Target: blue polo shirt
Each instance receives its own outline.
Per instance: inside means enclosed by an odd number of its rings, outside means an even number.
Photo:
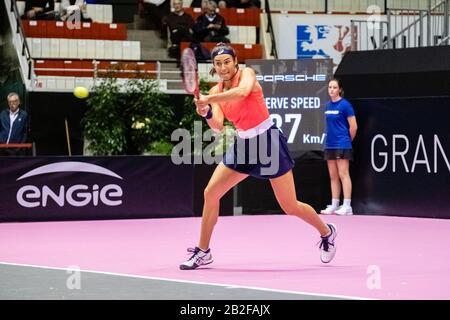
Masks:
[[[325,112],[327,128],[327,132],[325,145],[325,149],[351,149],[352,147],[351,138],[349,130],[349,124],[347,118],[355,115],[354,110],[351,104],[346,100],[346,99],[342,98],[335,102],[330,101],[326,104],[325,108]]]

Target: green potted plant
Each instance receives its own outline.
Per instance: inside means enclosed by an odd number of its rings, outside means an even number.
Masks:
[[[119,83],[118,79],[105,77],[100,79],[93,88],[87,102],[88,109],[81,122],[86,140],[88,141],[87,150],[94,155],[157,154],[170,154],[169,146],[171,150],[170,134],[174,128],[173,112],[168,102],[168,96],[158,89],[157,82],[144,79],[132,79]]]
[[[120,89],[116,78],[102,78],[93,88],[87,101],[87,110],[81,122],[83,128],[85,139],[87,142],[87,150],[94,155],[119,155],[124,153],[126,146],[126,124],[122,116],[122,109],[120,95]]]

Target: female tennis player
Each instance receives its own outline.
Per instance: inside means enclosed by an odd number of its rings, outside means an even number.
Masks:
[[[200,239],[196,248],[189,248],[188,252],[192,253],[191,257],[180,265],[181,270],[191,270],[212,263],[213,259],[209,246],[213,230],[218,219],[220,199],[234,186],[249,176],[269,180],[279,205],[286,214],[297,216],[316,228],[321,237],[320,247],[321,251],[321,261],[327,263],[332,260],[336,253],[335,239],[337,235],[336,228],[333,224],[325,224],[310,205],[297,201],[296,193],[292,170],[294,162],[288,151],[286,136],[272,123],[263,95],[262,88],[256,79],[254,70],[247,67],[240,71],[235,50],[229,45],[219,42],[211,52],[213,63],[212,74],[217,73],[220,78],[220,82],[210,90],[208,95],[200,95],[198,99],[194,99],[198,114],[205,118],[210,128],[220,132],[223,128],[224,117],[232,122],[236,129],[237,135],[234,143],[226,153],[223,160],[216,168],[204,192],[204,204],[202,218]]]

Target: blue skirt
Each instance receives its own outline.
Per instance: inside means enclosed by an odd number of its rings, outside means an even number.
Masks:
[[[224,165],[233,170],[261,179],[272,179],[282,176],[294,167],[295,162],[292,158],[288,150],[287,139],[279,128],[274,125],[271,128],[253,138],[245,139],[236,136],[234,142],[227,151],[223,159]]]

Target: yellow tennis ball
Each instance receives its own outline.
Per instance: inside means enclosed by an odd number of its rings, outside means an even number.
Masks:
[[[88,97],[89,96],[89,92],[87,88],[79,86],[80,87],[75,87],[73,93],[77,98],[83,99]]]

